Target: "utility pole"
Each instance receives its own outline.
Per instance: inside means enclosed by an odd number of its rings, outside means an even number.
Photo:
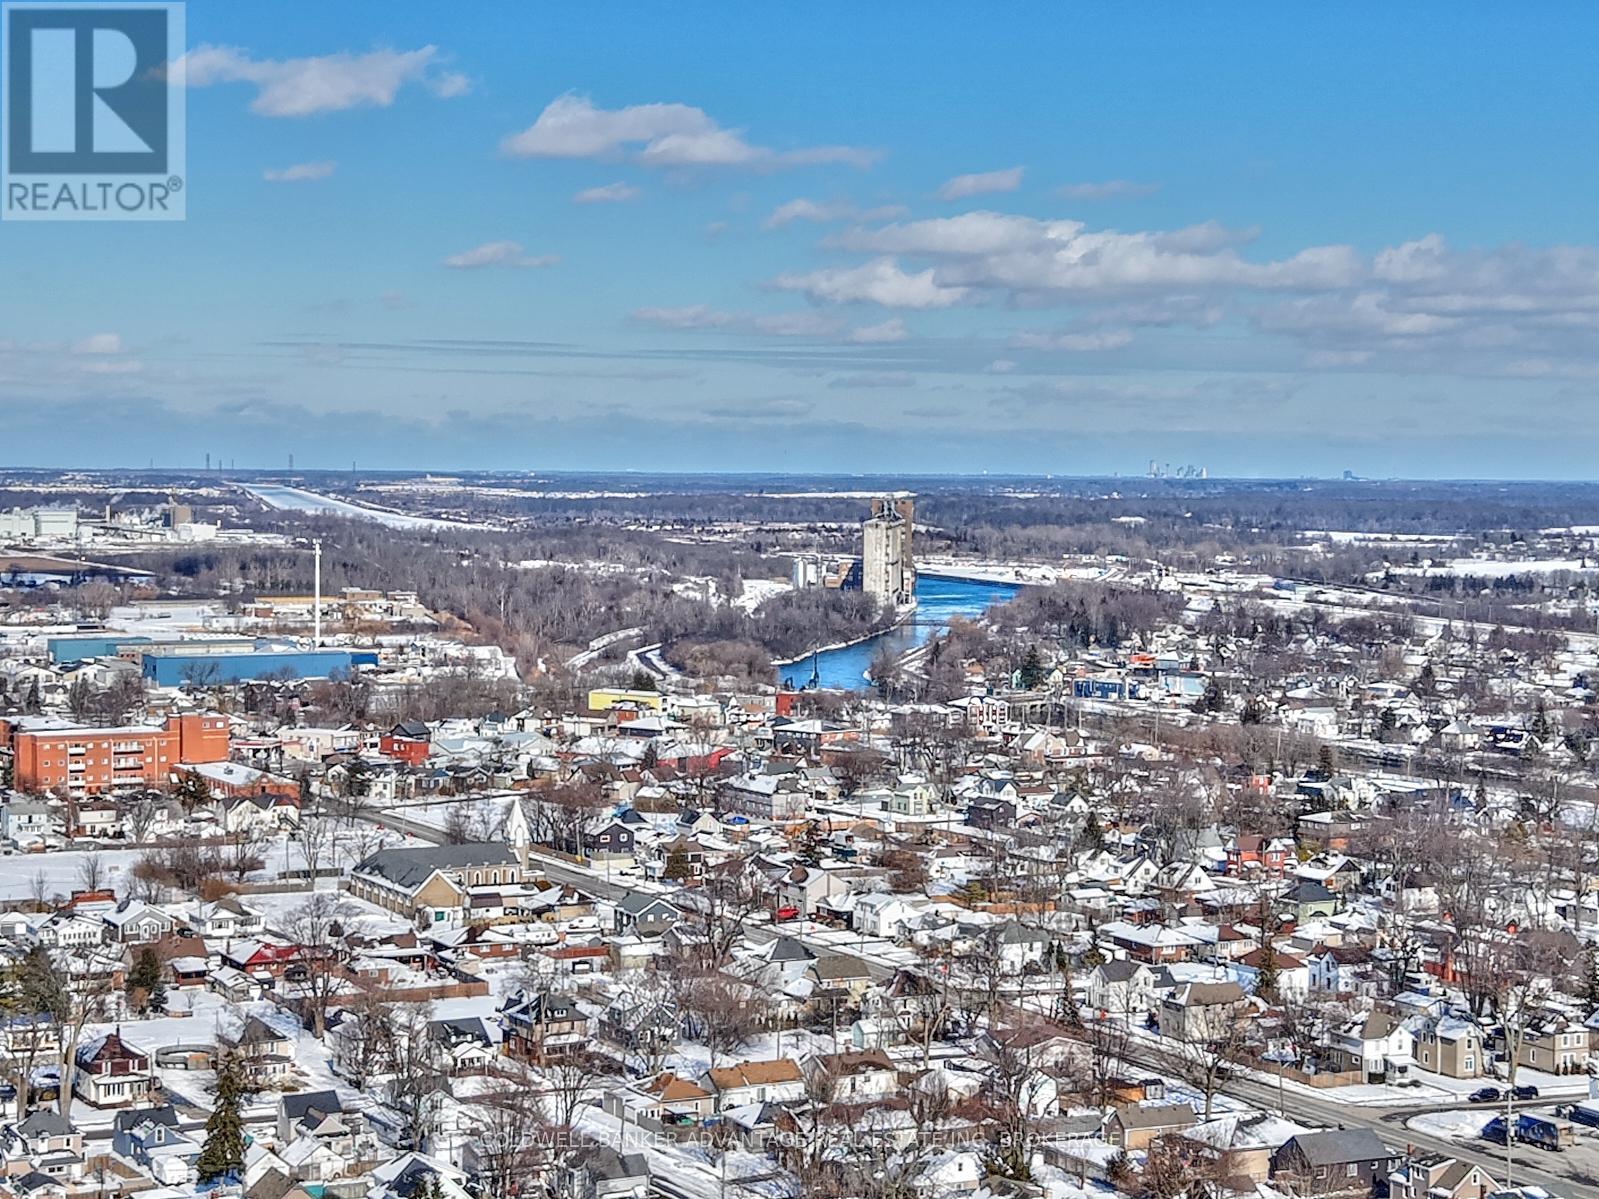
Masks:
[[[321,632],[321,554],[322,548],[320,539],[313,539],[314,569],[313,628],[313,649],[320,648]]]

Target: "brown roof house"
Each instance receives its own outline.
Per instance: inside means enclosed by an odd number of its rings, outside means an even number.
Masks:
[[[1186,1102],[1151,1104],[1135,1104],[1117,1107],[1105,1122],[1104,1130],[1106,1140],[1124,1151],[1146,1150],[1156,1137],[1187,1132],[1194,1127],[1196,1120],[1194,1109]]]
[[[717,1110],[721,1111],[751,1103],[788,1102],[803,1098],[806,1086],[805,1077],[799,1066],[789,1058],[753,1062],[742,1062],[730,1067],[711,1069],[705,1077],[706,1084],[715,1097]]]

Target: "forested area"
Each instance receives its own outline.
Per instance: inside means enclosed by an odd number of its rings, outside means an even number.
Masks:
[[[743,579],[787,572],[787,561],[735,546],[683,544],[639,531],[600,526],[503,533],[395,531],[379,525],[339,519],[305,519],[292,525],[299,533],[323,540],[323,592],[331,594],[346,586],[416,591],[426,607],[467,624],[476,636],[513,652],[526,673],[540,657],[559,657],[560,647],[580,648],[596,637],[615,630],[640,627],[642,640],[666,643],[668,658],[681,664],[721,657],[752,677],[770,678],[770,659],[798,656],[816,645],[855,638],[885,626],[892,616],[866,595],[822,590],[779,595],[750,613],[726,601],[742,593]],[[205,548],[139,555],[137,565],[156,572],[164,587],[194,595],[225,594],[238,601],[258,593],[308,593],[312,586],[312,557],[307,547]],[[673,588],[684,576],[709,580],[718,603]]]

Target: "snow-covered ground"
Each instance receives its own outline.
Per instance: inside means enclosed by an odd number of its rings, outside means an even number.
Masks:
[[[214,622],[228,618],[223,602],[203,602],[149,606],[139,604],[123,605],[112,608],[105,621],[109,628],[135,636],[147,636],[157,640],[178,640],[183,634],[211,628]]]
[[[358,504],[298,488],[283,486],[253,485],[243,489],[274,509],[373,521],[391,528],[408,530],[423,529],[481,529],[489,526],[467,522],[395,513]]]
[[[768,579],[744,579],[742,594],[733,600],[733,606],[749,614],[768,600],[791,589],[791,585],[788,581]]]
[[[1391,568],[1395,574],[1417,574],[1425,576],[1476,576],[1488,578],[1503,578],[1515,576],[1565,572],[1584,573],[1599,573],[1599,564],[1590,559],[1556,558],[1517,560],[1496,560],[1472,558],[1458,558],[1419,566],[1395,566]]]
[[[1500,1112],[1486,1108],[1482,1110],[1441,1112],[1423,1114],[1412,1117],[1405,1122],[1406,1127],[1420,1133],[1452,1139],[1470,1140],[1478,1138],[1484,1126]]]

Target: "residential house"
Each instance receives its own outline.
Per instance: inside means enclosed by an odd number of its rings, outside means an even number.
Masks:
[[[1182,1133],[1194,1127],[1196,1119],[1193,1107],[1185,1102],[1167,1103],[1141,1103],[1118,1106],[1105,1121],[1104,1134],[1106,1141],[1127,1152],[1146,1150],[1156,1137]]]
[[[922,917],[922,908],[901,896],[890,893],[873,893],[857,897],[852,916],[856,930],[866,936],[897,941],[908,936],[913,923]]]
[[[214,901],[201,902],[191,922],[195,932],[204,939],[226,941],[235,938],[256,938],[264,931],[264,917],[258,912],[246,906],[233,896],[227,896]]]
[[[885,1052],[879,1049],[862,1052],[849,1052],[815,1055],[805,1062],[804,1073],[812,1088],[827,1095],[831,1102],[848,1104],[861,1103],[879,1103],[900,1092],[898,1071]]]
[[[1368,1082],[1379,1083],[1407,1077],[1414,1062],[1414,1039],[1408,1028],[1396,1015],[1378,1008],[1329,1032],[1330,1047],[1341,1070],[1361,1071]]]
[[[16,1128],[35,1170],[55,1180],[65,1182],[78,1180],[84,1174],[83,1135],[67,1119],[54,1110],[40,1109],[27,1116]]]
[[[1459,1079],[1481,1078],[1487,1066],[1481,1027],[1473,1020],[1447,1010],[1415,1016],[1409,1023],[1413,1040],[1416,1063],[1421,1070]]]
[[[1498,1191],[1498,1184],[1479,1164],[1441,1154],[1411,1156],[1390,1174],[1388,1181],[1390,1199],[1485,1199],[1490,1194]]]
[[[347,1163],[359,1162],[376,1155],[377,1145],[375,1134],[359,1110],[344,1103],[336,1091],[285,1093],[278,1100],[276,1127],[278,1144],[287,1145],[308,1136],[327,1146]]]
[[[1153,1008],[1156,1001],[1153,987],[1155,972],[1143,963],[1128,958],[1102,961],[1090,972],[1086,985],[1086,996],[1089,1008],[1103,1016],[1125,1018],[1142,1018]]]
[[[613,909],[613,932],[619,936],[628,935],[649,938],[659,937],[679,921],[681,914],[677,907],[662,896],[630,890]]]
[[[708,1070],[704,1083],[715,1097],[717,1112],[754,1103],[787,1103],[803,1098],[806,1088],[806,1079],[800,1067],[788,1058],[752,1062],[742,1062],[732,1066]]]
[[[571,999],[549,993],[518,990],[505,1001],[499,1009],[501,1025],[504,1031],[504,1053],[525,1061],[537,1062],[578,1052],[587,1044],[587,1019]]]
[[[1321,883],[1303,879],[1288,888],[1277,899],[1278,909],[1293,919],[1296,924],[1303,924],[1315,919],[1335,915],[1338,909],[1338,896]]]
[[[76,1052],[76,1067],[73,1092],[92,1106],[106,1108],[127,1106],[144,1102],[155,1080],[149,1056],[123,1041],[119,1031],[111,1031],[80,1045]]]
[[[1272,1158],[1272,1179],[1278,1187],[1296,1195],[1370,1194],[1379,1183],[1385,1183],[1402,1158],[1398,1152],[1387,1147],[1372,1129],[1359,1127],[1298,1134],[1286,1141]]]
[[[158,940],[172,932],[176,924],[175,919],[164,911],[141,901],[129,898],[123,900],[111,911],[101,917],[107,928],[109,941],[127,944],[143,944]]]
[[[1238,983],[1232,981],[1184,983],[1162,998],[1158,1012],[1158,1022],[1161,1035],[1193,1043],[1213,1040],[1226,1035],[1246,1018],[1252,1009],[1249,998]]]
[[[1556,1074],[1568,1074],[1584,1071],[1588,1052],[1588,1030],[1582,1022],[1557,1010],[1545,1008],[1533,1013],[1525,1023],[1517,1059],[1519,1066]]]
[[[650,1172],[643,1153],[620,1153],[607,1145],[594,1145],[577,1149],[569,1155],[564,1165],[566,1184],[562,1191],[574,1199],[643,1199],[649,1190]]]
[[[196,1163],[202,1147],[200,1141],[179,1129],[180,1117],[171,1103],[162,1106],[117,1112],[113,1122],[112,1148],[117,1155],[143,1168],[161,1185],[182,1187],[194,1181]]]

